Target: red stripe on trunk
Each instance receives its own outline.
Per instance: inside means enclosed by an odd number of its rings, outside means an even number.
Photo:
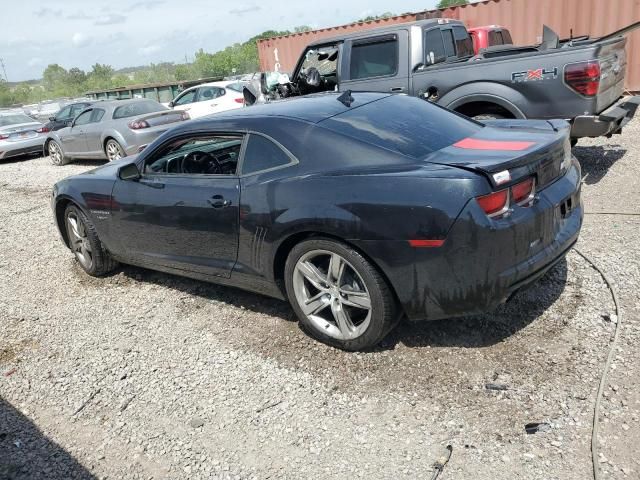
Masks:
[[[527,149],[536,144],[534,142],[520,141],[494,141],[470,138],[466,138],[452,145],[455,147],[464,149],[483,150],[508,151],[521,151]]]

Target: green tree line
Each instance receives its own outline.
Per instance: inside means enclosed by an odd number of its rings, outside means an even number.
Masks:
[[[152,64],[137,69],[132,73],[132,77],[122,72],[118,72],[110,65],[95,63],[88,72],[76,67],[66,69],[57,64],[49,64],[43,72],[41,81],[35,84],[24,82],[12,87],[0,77],[0,107],[33,103],[47,99],[66,97],[75,97],[83,95],[86,91],[123,87],[135,84],[160,83],[230,75],[254,72],[259,70],[257,40],[266,38],[311,30],[309,26],[298,26],[293,31],[287,30],[280,31],[272,30],[266,31],[242,43],[237,43],[215,53],[209,53],[201,49],[197,51],[193,62],[182,64],[166,63]]]

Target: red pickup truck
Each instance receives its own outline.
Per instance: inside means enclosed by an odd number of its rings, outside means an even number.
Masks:
[[[487,48],[492,46],[509,44],[513,44],[509,30],[504,27],[496,25],[490,25],[488,26],[484,26],[468,29],[468,31],[472,39],[475,54],[477,55],[481,49]]]

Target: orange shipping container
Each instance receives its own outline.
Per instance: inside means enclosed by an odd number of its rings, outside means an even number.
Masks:
[[[492,24],[499,24],[510,29],[515,44],[523,45],[539,43],[541,39],[542,25],[546,24],[556,31],[562,38],[587,34],[596,37],[610,33],[640,20],[640,0],[488,0],[463,6],[437,10],[426,11],[363,23],[356,23],[262,40],[258,41],[258,46],[261,71],[277,70],[285,72],[291,72],[306,45],[316,40],[338,36],[346,33],[427,18],[442,17],[462,20],[468,28]],[[628,35],[627,53],[629,61],[626,79],[626,88],[631,91],[640,91],[640,30]]]

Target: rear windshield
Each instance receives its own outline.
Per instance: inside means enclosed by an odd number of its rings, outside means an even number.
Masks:
[[[139,102],[131,103],[117,107],[114,111],[113,115],[113,119],[118,119],[132,117],[165,110],[169,110],[159,103],[152,100],[144,100]]]
[[[421,99],[407,96],[391,96],[345,112],[322,121],[321,125],[338,133],[350,136],[359,140],[418,159],[423,158],[433,152],[449,146],[464,138],[472,135],[482,128],[482,125]]]
[[[3,127],[16,124],[30,123],[34,123],[35,120],[25,115],[21,114],[12,114],[8,115],[0,115],[0,127]]]

